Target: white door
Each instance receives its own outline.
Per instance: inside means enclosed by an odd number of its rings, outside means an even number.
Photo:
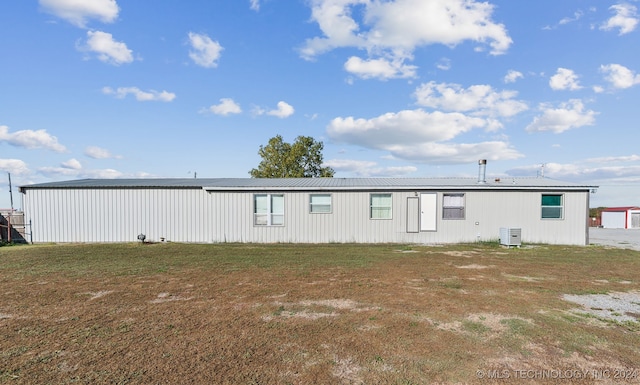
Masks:
[[[437,207],[437,193],[421,193],[420,196],[420,231],[436,231]]]
[[[407,233],[419,233],[419,224],[420,220],[419,211],[419,201],[418,197],[407,197],[407,225],[406,229]]]

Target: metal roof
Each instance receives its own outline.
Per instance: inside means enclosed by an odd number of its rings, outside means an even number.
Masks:
[[[272,178],[170,178],[154,179],[150,178],[128,179],[87,179],[53,182],[20,186],[20,192],[30,189],[110,189],[133,188],[172,189],[203,189],[211,191],[249,191],[276,190],[280,191],[295,190],[389,190],[440,189],[470,190],[479,189],[499,189],[514,190],[529,189],[558,190],[590,190],[599,186],[577,184],[546,178],[510,178],[491,179],[481,184],[476,178]]]
[[[640,207],[636,206],[626,206],[624,207],[609,207],[602,210],[602,212],[622,212],[632,210],[640,210]]]

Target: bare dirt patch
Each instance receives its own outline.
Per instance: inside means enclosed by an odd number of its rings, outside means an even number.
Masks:
[[[103,290],[101,291],[93,292],[81,293],[87,295],[91,296],[90,297],[89,300],[94,300],[102,297],[109,294],[113,293],[113,291],[109,290]]]
[[[468,265],[456,266],[457,268],[462,269],[483,269],[490,268],[490,266],[475,264],[472,264]]]
[[[494,338],[508,329],[508,323],[515,320],[527,323],[532,325],[534,321],[527,319],[523,319],[519,317],[490,313],[482,313],[478,314],[470,314],[464,319],[446,323],[441,323],[431,320],[429,320],[435,327],[441,330],[450,331],[470,335],[483,335],[487,338]]]
[[[355,301],[348,299],[328,299],[324,300],[304,300],[294,303],[285,303],[277,301],[272,303],[279,308],[271,314],[263,315],[262,319],[268,322],[280,318],[300,318],[310,320],[316,320],[325,317],[337,317],[344,311],[358,312],[376,310],[376,308],[363,306]]]
[[[155,304],[175,301],[187,301],[192,299],[194,297],[184,297],[180,295],[163,292],[164,293],[159,293],[156,298],[149,302]]]
[[[473,250],[464,251],[450,250],[448,251],[444,251],[444,254],[447,255],[457,257],[471,258],[478,255],[478,252]]]
[[[544,281],[544,278],[539,277],[525,276],[508,274],[504,274],[504,275],[507,279],[514,280],[520,280],[530,282],[537,282]]]

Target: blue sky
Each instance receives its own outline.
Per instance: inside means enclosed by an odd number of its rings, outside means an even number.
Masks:
[[[9,207],[8,171],[13,179],[15,207],[20,207],[17,185],[83,178],[180,177],[249,177],[248,171],[259,164],[258,148],[278,133],[291,142],[300,134],[324,141],[324,163],[336,169],[336,177],[476,177],[478,159],[488,159],[487,177],[543,176],[578,183],[601,186],[591,199],[592,206],[640,205],[640,155],[637,117],[640,106],[640,17],[638,1],[572,0],[513,1],[431,0],[192,0],[185,2],[162,0],[25,0],[0,2],[0,172],[0,207]]]

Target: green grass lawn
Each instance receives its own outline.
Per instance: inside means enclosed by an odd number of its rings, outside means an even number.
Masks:
[[[631,314],[635,321],[618,322],[582,312],[579,305],[562,300],[565,294],[582,295],[640,291],[640,252],[598,247],[571,247],[536,245],[509,249],[490,244],[440,246],[331,244],[327,245],[263,245],[229,244],[205,245],[165,243],[155,244],[46,245],[0,247],[0,383],[96,383],[365,384],[504,383],[557,383],[561,374],[565,383],[640,383],[640,314]]]

